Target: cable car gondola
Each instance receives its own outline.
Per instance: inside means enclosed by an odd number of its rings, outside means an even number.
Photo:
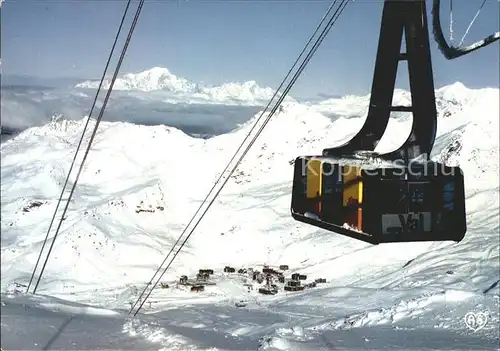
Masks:
[[[464,179],[462,170],[458,167],[450,167],[428,159],[436,137],[437,115],[426,11],[425,0],[385,0],[383,12],[368,115],[363,127],[350,141],[338,147],[324,149],[320,156],[300,156],[295,159],[291,207],[292,216],[295,220],[372,244],[395,242],[437,241],[461,241],[466,234],[466,221]],[[413,113],[413,122],[410,135],[402,146],[390,153],[378,154],[373,151],[386,130],[390,115],[394,111]],[[391,106],[399,61],[405,60],[408,64],[412,106]],[[403,32],[405,36],[407,52],[400,53]]]

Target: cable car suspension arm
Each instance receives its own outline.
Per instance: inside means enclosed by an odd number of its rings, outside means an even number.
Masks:
[[[434,38],[437,43],[440,50],[447,59],[451,60],[470,53],[493,43],[500,39],[500,31],[497,31],[481,40],[475,42],[469,45],[461,46],[471,27],[477,18],[487,0],[483,0],[483,1],[474,17],[468,27],[457,48],[451,44],[453,43],[448,44],[443,33],[440,18],[440,6],[441,0],[433,0],[432,12],[433,24],[433,32]],[[450,0],[450,35],[453,35],[452,22],[452,0]]]

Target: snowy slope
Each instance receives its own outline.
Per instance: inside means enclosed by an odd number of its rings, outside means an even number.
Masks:
[[[260,105],[266,103],[270,100],[274,93],[273,89],[268,87],[264,88],[260,87],[255,81],[249,81],[242,83],[228,83],[217,86],[207,87],[191,82],[184,78],[179,77],[171,73],[167,68],[155,67],[138,73],[127,73],[116,79],[113,90],[136,90],[150,92],[159,91],[172,93],[174,95],[165,99],[166,102],[175,103],[180,101],[183,103],[206,103]],[[76,88],[97,89],[100,82],[98,81],[86,81],[76,84]],[[106,79],[103,83],[103,88],[108,89],[112,79]]]
[[[462,243],[418,243],[371,246],[295,222],[289,215],[292,168],[290,161],[300,154],[319,153],[323,147],[337,145],[352,135],[362,125],[363,98],[351,97],[309,106],[288,102],[275,116],[164,278],[173,288],[155,290],[139,318],[130,321],[122,312],[129,308],[177,238],[256,117],[232,132],[206,140],[194,139],[174,128],[103,122],[37,293],[53,297],[20,296],[15,285],[28,283],[84,122],[56,121],[42,127],[30,128],[2,145],[2,204],[1,212],[2,248],[2,348],[42,348],[71,315],[76,318],[51,346],[74,349],[117,346],[115,339],[123,338],[124,348],[142,348],[148,341],[165,350],[204,349],[236,350],[399,349],[495,349],[498,344],[499,306],[499,193],[498,146],[499,134],[499,89],[470,90],[457,83],[437,91],[440,116],[433,158],[460,165],[464,170],[467,190],[468,232]],[[287,264],[312,278],[325,277],[328,283],[303,292],[264,296],[243,287],[243,278],[221,273],[224,265],[238,266]],[[182,273],[191,276],[204,267],[216,269],[217,285],[198,295],[187,292],[174,284]],[[488,319],[484,328],[475,332],[467,329],[463,319],[467,312],[486,313]],[[38,331],[32,338],[21,338],[19,327],[24,315],[30,315]],[[409,127],[407,119],[392,119],[389,128],[403,140]],[[97,306],[116,312],[76,309],[72,304],[56,298]],[[401,140],[384,138],[379,149],[391,148]],[[333,120],[320,113],[326,108],[339,117]],[[242,299],[249,302],[245,308],[235,308],[234,303]],[[109,327],[109,337],[96,330],[96,323],[101,330]],[[407,93],[399,92],[394,99],[404,99]],[[84,334],[81,339],[74,336],[75,329]],[[85,339],[87,334],[93,334],[92,342]]]

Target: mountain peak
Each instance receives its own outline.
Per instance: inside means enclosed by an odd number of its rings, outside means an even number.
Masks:
[[[152,91],[160,91],[173,93],[184,100],[205,103],[249,105],[261,105],[270,100],[274,92],[270,87],[263,88],[259,86],[255,80],[250,80],[242,83],[234,82],[225,83],[217,86],[202,86],[172,73],[167,68],[156,66],[140,72],[132,73],[127,73],[116,79],[113,89],[118,90],[143,91],[147,92]],[[85,81],[76,85],[75,88],[83,88],[96,89],[99,85],[99,81]],[[106,79],[103,85],[106,90],[110,85],[110,80]]]

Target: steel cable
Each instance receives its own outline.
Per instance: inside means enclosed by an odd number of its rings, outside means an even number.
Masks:
[[[350,0],[341,0],[341,3],[326,26],[299,68],[274,107],[259,130],[231,170],[219,189],[214,196],[203,213],[189,233],[185,240],[181,244],[180,248],[176,252],[174,256],[150,290],[133,315],[136,316],[158,283],[171,265],[173,261],[187,241],[191,236],[203,217],[206,213],[222,190],[222,189],[236,169],[239,164],[246,155],[256,140],[276,111],[302,72],[305,67],[312,57],[328,32],[335,23],[343,11]],[[134,306],[136,306],[151,283],[148,284],[133,306]],[[246,137],[231,160],[233,160],[247,138]],[[167,256],[156,272],[154,276],[162,269],[162,267],[168,256]],[[265,110],[254,124],[254,128],[258,124],[259,120],[263,115]],[[210,195],[210,192],[200,206],[201,208]],[[221,176],[217,182],[221,179],[225,172],[221,172]],[[189,225],[188,225],[179,238],[180,239]],[[133,312],[133,307],[132,307],[128,314]],[[230,161],[225,170],[229,167],[231,161]],[[195,214],[190,222],[190,223],[194,220]],[[281,85],[285,83],[286,77],[285,78]],[[327,14],[331,11],[331,7],[327,13]],[[333,4],[335,4],[337,0],[335,0]],[[308,43],[311,41],[312,37]]]
[[[111,81],[105,98],[92,133],[86,150],[76,177],[72,187],[62,215],[55,233],[44,263],[33,292],[35,293],[41,279],[54,245],[56,239],[62,224],[62,222],[69,206],[70,200],[73,194],[87,158],[93,141],[97,132],[98,127],[102,119],[106,107],[120,68],[126,53],[129,44],[138,19],[144,3],[144,0],[140,0],[126,40],[123,47]]]

